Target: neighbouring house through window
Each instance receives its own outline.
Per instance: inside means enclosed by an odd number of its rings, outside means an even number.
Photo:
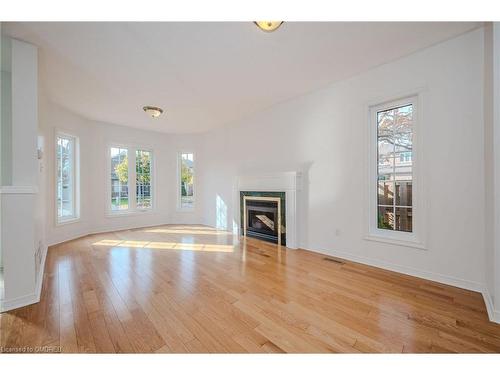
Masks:
[[[124,148],[111,147],[110,151],[111,161],[111,211],[129,210],[129,191],[128,184],[129,180],[128,177],[129,173],[128,150]]]
[[[413,164],[412,160],[413,144],[413,123],[414,105],[410,102],[406,104],[395,106],[390,104],[376,111],[377,135],[377,179],[378,183],[377,208],[377,229],[406,232],[413,232],[413,199],[412,195],[413,179]]]
[[[122,213],[148,210],[153,208],[153,151],[141,148],[122,146],[111,146],[109,150],[110,160],[110,209],[111,213]]]
[[[136,150],[136,207],[139,209],[144,209],[151,208],[152,204],[151,183],[151,151]]]
[[[179,205],[181,209],[194,209],[194,153],[180,153],[180,174],[179,178],[180,184],[180,205]]]

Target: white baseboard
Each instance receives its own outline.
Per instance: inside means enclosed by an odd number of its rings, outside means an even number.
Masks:
[[[15,298],[13,299],[0,301],[0,312],[5,312],[33,304],[39,302],[39,295],[37,299],[37,297],[36,293],[32,293],[34,294],[29,294],[24,296]]]
[[[43,284],[43,279],[45,266],[48,247],[44,246],[39,272],[36,283],[34,293],[8,300],[0,300],[0,312],[5,312],[30,305],[39,302],[41,297],[41,292]]]
[[[121,225],[107,226],[103,228],[83,231],[79,231],[62,237],[51,238],[47,241],[48,243],[48,247],[56,245],[90,235],[99,234],[116,231],[136,229],[144,228],[163,225],[167,225],[171,223],[159,222],[137,227],[133,225]]]
[[[481,293],[484,299],[490,321],[500,324],[500,311],[495,310],[493,304],[490,294],[484,284],[473,281],[461,279],[451,276],[436,273],[417,269],[388,262],[381,261],[340,251],[320,251],[312,249],[307,249],[307,250],[344,259],[355,262],[388,270],[428,280],[433,281],[452,286]]]
[[[39,274],[37,276],[37,281],[35,291],[36,289],[37,302],[41,301],[40,300],[43,283],[44,274],[45,270],[46,259],[48,251],[48,246],[44,245],[42,257],[39,270]]]
[[[307,249],[311,251],[344,259],[396,272],[416,277],[449,285],[464,289],[482,293],[484,290],[484,285],[478,282],[466,280],[450,276],[396,264],[365,257],[351,254],[346,252],[336,251],[320,251],[311,249]]]
[[[488,289],[484,288],[482,292],[483,298],[484,299],[488,314],[489,320],[493,322],[498,323],[500,324],[500,311],[496,311],[490,294]]]

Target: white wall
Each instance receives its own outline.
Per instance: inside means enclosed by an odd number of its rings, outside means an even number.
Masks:
[[[11,78],[12,90],[12,185],[37,186],[36,141],[36,135],[38,120],[38,69],[37,50],[33,45],[17,40],[12,40],[11,48],[12,58],[12,78]]]
[[[490,317],[500,323],[500,233],[499,229],[500,217],[500,100],[500,23],[488,24],[485,30],[485,72],[484,81],[485,143],[484,147],[485,153],[485,210],[486,221],[485,234],[485,271],[487,291],[486,301],[489,306]]]
[[[484,284],[484,235],[485,213],[483,98],[483,29],[479,29],[388,64],[326,88],[281,104],[206,136],[204,153],[206,181],[204,194],[207,224],[216,225],[216,196],[223,198],[228,210],[228,229],[234,221],[239,222],[237,193],[235,189],[237,176],[254,172],[286,171],[295,170],[303,172],[304,180],[298,223],[300,244],[304,248],[357,260],[481,291]],[[366,234],[367,139],[368,135],[367,104],[392,99],[424,87],[419,128],[423,142],[421,146],[424,191],[427,250],[368,241],[363,239]]]
[[[12,174],[9,186],[0,186],[1,214],[1,243],[3,263],[4,291],[4,299],[0,301],[0,310],[12,308],[34,302],[37,297],[37,283],[40,279],[36,273],[37,265],[35,260],[41,233],[36,231],[37,226],[36,215],[37,187],[38,179],[36,149],[38,117],[38,74],[37,69],[38,65],[37,48],[29,43],[11,39],[11,106],[10,111],[12,126],[10,145]]]
[[[201,138],[196,136],[188,137],[143,131],[131,128],[87,120],[45,100],[40,109],[40,132],[45,140],[44,168],[46,176],[46,231],[48,244],[54,244],[89,233],[169,223],[200,223],[204,221],[202,216],[203,210],[202,202],[197,202],[195,211],[187,213],[176,212],[177,153],[184,150],[193,151],[197,155]],[[153,150],[154,160],[154,209],[147,213],[138,213],[122,216],[110,216],[106,214],[107,202],[107,150],[110,143],[148,147]],[[57,129],[78,136],[80,144],[80,220],[75,223],[56,225],[55,202],[55,138]],[[196,189],[202,188],[202,178],[196,180]]]
[[[0,87],[1,97],[0,101],[1,105],[0,114],[1,112],[1,119],[0,152],[0,185],[10,185],[12,182],[12,106],[11,83],[11,43],[10,38],[5,37],[1,37],[1,83]]]
[[[3,184],[3,177],[4,169],[3,165],[4,155],[3,157],[4,149],[4,142],[5,134],[4,130],[5,116],[4,111],[5,103],[5,94],[8,94],[10,98],[10,82],[8,86],[6,84],[4,76],[8,76],[10,80],[10,74],[4,73],[4,62],[3,62],[5,54],[4,38],[2,37],[2,33],[3,27],[0,21],[0,186],[4,185]],[[0,216],[0,300],[4,297],[3,267],[2,244],[1,232],[1,228],[2,224],[1,219],[1,213]],[[0,200],[0,214],[1,212],[1,198]]]
[[[491,304],[494,305],[495,280],[495,264],[494,260],[495,244],[495,217],[494,213],[495,209],[494,200],[495,185],[494,172],[495,165],[494,160],[494,89],[494,63],[493,59],[494,49],[493,26],[490,22],[485,28],[484,49],[484,132],[485,185],[485,279],[488,296],[491,300]]]
[[[494,29],[493,39],[494,49],[494,57],[493,61],[494,67],[494,93],[493,97],[494,103],[493,121],[494,127],[494,182],[495,186],[494,195],[494,227],[493,231],[494,239],[494,253],[493,257],[494,263],[493,275],[494,291],[494,318],[496,322],[500,323],[500,227],[499,229],[500,221],[500,23],[494,22]]]
[[[487,197],[493,195],[484,171],[488,169],[485,141],[487,104],[483,99],[489,89],[483,85],[485,73],[484,29],[479,29],[312,93],[283,103],[222,129],[202,135],[181,136],[150,132],[91,121],[45,101],[40,110],[40,132],[45,138],[44,171],[45,175],[47,243],[52,244],[92,232],[169,223],[203,223],[215,226],[222,206],[228,219],[224,228],[230,229],[239,222],[239,194],[235,186],[239,175],[268,172],[302,171],[304,188],[300,194],[298,221],[299,241],[301,247],[477,290],[497,282],[492,275],[485,277],[485,265],[490,260],[485,256],[486,234],[494,232],[494,227],[487,227]],[[422,89],[419,130],[423,141],[418,151],[422,154],[426,231],[426,250],[364,240],[367,230],[367,172],[368,104],[393,99]],[[139,145],[154,148],[156,212],[122,217],[106,217],[107,162],[106,149],[109,142]],[[81,198],[81,220],[73,224],[55,226],[54,165],[54,146],[55,128],[72,133],[80,138]],[[191,213],[177,212],[177,154],[181,151],[193,151],[196,156],[196,210]]]

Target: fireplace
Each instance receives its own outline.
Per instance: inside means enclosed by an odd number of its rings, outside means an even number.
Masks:
[[[284,197],[282,198],[280,193],[270,193],[268,197],[263,193],[256,193],[252,194],[248,192],[242,192],[242,223],[243,235],[260,239],[282,245],[286,244],[284,212]]]
[[[298,229],[297,225],[298,209],[301,206],[300,199],[302,188],[302,173],[294,171],[288,172],[275,172],[259,174],[245,174],[238,176],[237,183],[237,191],[239,192],[240,210],[239,221],[240,233],[244,235],[246,227],[244,227],[244,219],[246,212],[244,209],[244,197],[279,197],[281,208],[281,220],[282,238],[281,245],[286,245],[287,248],[296,249],[299,247]]]

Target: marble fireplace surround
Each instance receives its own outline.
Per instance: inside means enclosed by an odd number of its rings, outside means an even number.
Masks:
[[[301,187],[301,172],[283,172],[279,173],[274,173],[254,175],[247,175],[239,176],[237,185],[238,191],[238,199],[241,191],[250,192],[285,192],[285,204],[286,210],[285,214],[286,226],[286,247],[296,249],[299,247],[297,224],[297,209],[299,206],[299,199]],[[240,207],[238,203],[238,213],[236,217],[240,218]]]

